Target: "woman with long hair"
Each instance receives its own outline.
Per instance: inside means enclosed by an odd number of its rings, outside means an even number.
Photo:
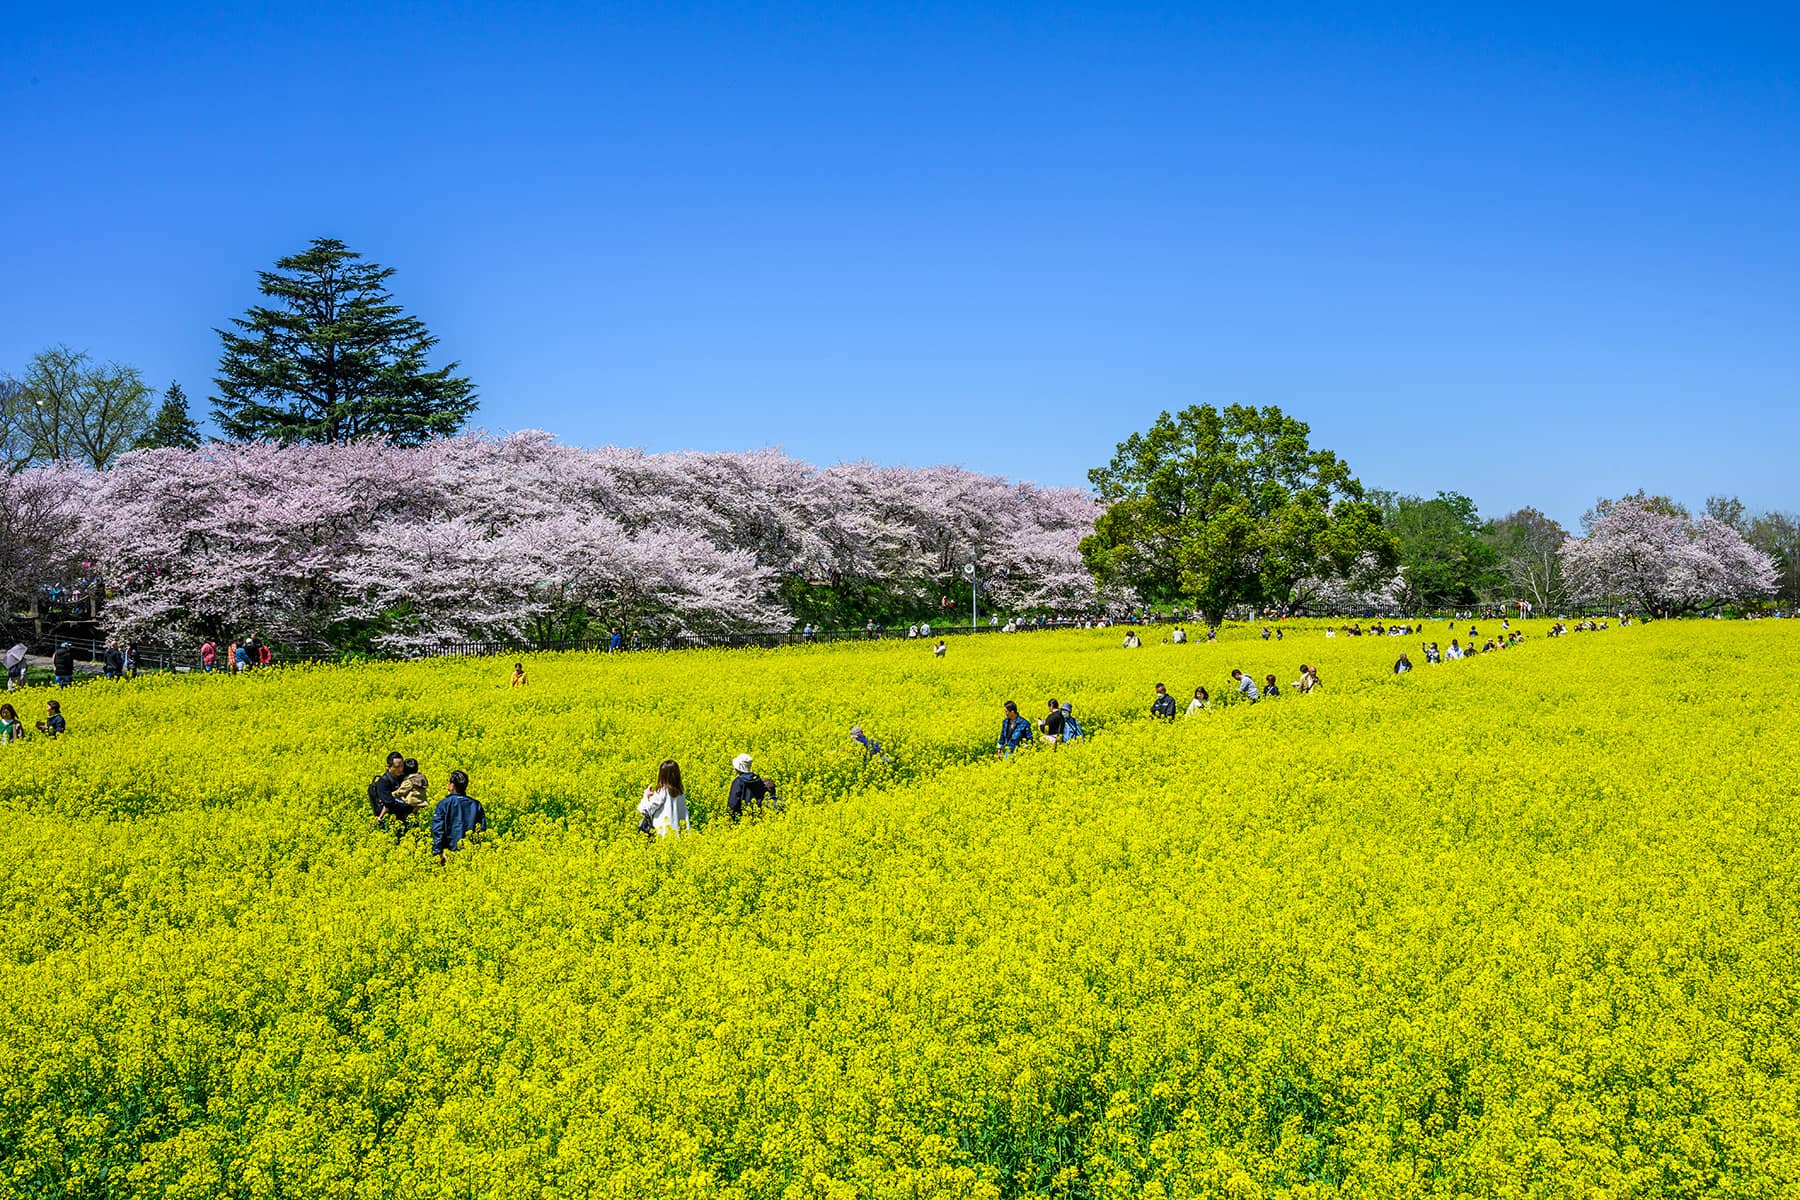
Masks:
[[[23,737],[25,732],[24,726],[11,703],[0,704],[0,744],[6,744]]]
[[[639,830],[650,836],[660,837],[686,832],[689,827],[689,815],[679,765],[673,759],[661,762],[655,784],[645,789],[637,810],[643,819]]]

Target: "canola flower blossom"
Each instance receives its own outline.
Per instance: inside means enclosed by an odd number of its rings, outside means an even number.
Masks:
[[[243,677],[84,684],[61,694],[72,734],[0,747],[0,996],[0,1181],[16,1196],[1000,1197],[1027,1196],[1781,1196],[1800,1188],[1800,1096],[1793,1035],[1799,856],[1792,785],[1796,631],[1789,623],[1664,623],[1547,640],[1535,621],[1522,647],[1426,666],[1415,638],[1329,639],[1303,622],[1272,646],[1239,627],[1214,642],[1120,651],[1113,630],[965,639],[943,660],[916,643],[526,659],[531,688],[508,687],[512,659],[294,668]],[[391,747],[418,758],[437,796],[451,768],[466,769],[494,827],[437,868],[419,836],[371,832],[363,789]],[[1147,717],[1152,685],[1228,692],[1230,669],[1290,681],[1302,660],[1320,668],[1325,690],[1159,722]],[[634,804],[664,756],[681,759],[697,833],[653,843],[636,832]],[[1071,700],[1088,736],[995,759],[1002,699],[1035,717],[1048,695]],[[742,751],[782,790],[786,811],[734,827],[723,818],[732,757]],[[893,752],[869,762],[844,732],[856,722]]]

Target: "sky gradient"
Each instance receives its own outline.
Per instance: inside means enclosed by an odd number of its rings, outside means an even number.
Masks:
[[[59,342],[138,367],[157,388],[179,379],[204,414],[223,324],[257,301],[255,272],[327,235],[398,271],[390,286],[478,384],[485,429],[547,428],[576,443],[721,450],[776,445],[812,461],[949,462],[1051,484],[1074,484],[1159,411],[1202,402],[1275,404],[1301,418],[1372,487],[1468,493],[1491,516],[1529,503],[1572,525],[1594,497],[1645,487],[1697,505],[1711,492],[1737,493],[1753,508],[1800,509],[1792,459],[1800,415],[1800,24],[1792,8],[1534,6],[1351,15],[1301,6],[1248,18],[1195,6],[513,5],[186,7],[179,16],[105,3],[13,9],[0,42],[0,372]]]

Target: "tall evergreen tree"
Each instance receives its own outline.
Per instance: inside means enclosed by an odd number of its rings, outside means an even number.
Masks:
[[[452,374],[458,363],[428,370],[427,357],[437,341],[418,318],[406,315],[384,286],[394,270],[367,262],[336,239],[314,239],[307,251],[278,260],[275,271],[260,272],[260,290],[276,304],[256,307],[232,322],[237,331],[218,330],[223,343],[213,416],[227,437],[242,440],[338,443],[372,438],[406,446],[456,432],[478,405],[471,380]]]
[[[201,438],[198,427],[191,418],[185,393],[178,382],[171,382],[147,429],[136,445],[137,449],[168,448],[192,450],[200,446]]]

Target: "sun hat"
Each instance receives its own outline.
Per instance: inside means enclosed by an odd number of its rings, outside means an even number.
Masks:
[[[752,756],[748,754],[739,754],[733,760],[732,764],[734,770],[742,772],[747,772],[751,769],[752,761]]]

